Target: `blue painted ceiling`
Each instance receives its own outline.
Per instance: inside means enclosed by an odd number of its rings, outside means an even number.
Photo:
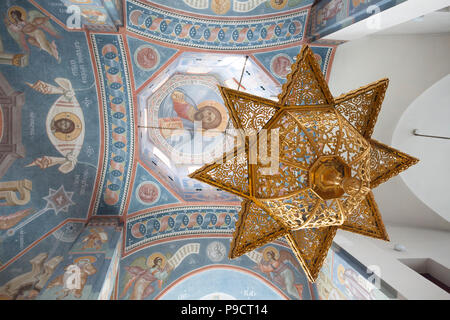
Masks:
[[[239,198],[188,178],[188,174],[205,162],[181,162],[170,151],[181,151],[185,142],[193,139],[189,130],[194,126],[188,114],[209,105],[221,112],[220,133],[208,137],[199,154],[209,154],[227,138],[222,131],[231,125],[217,86],[221,85],[245,91],[266,98],[275,99],[296,55],[306,41],[306,23],[312,0],[250,1],[235,0],[175,1],[80,1],[9,0],[0,2],[0,11],[5,18],[0,29],[0,178],[0,272],[22,257],[30,258],[42,246],[49,247],[54,239],[75,239],[83,224],[93,217],[120,217],[127,224],[127,217],[149,219],[147,214],[160,210],[194,205],[206,208],[219,203],[232,209],[224,229],[229,229]],[[324,73],[328,75],[335,47],[315,44],[314,50]],[[197,151],[187,150],[188,159],[194,159]],[[200,230],[207,215],[205,211],[200,222],[196,220]],[[162,132],[161,125],[177,129]],[[226,219],[218,214],[212,221]],[[78,27],[76,18],[77,12],[81,14]]]

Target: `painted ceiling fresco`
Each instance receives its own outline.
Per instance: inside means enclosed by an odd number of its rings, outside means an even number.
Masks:
[[[175,0],[168,1],[158,0],[144,0],[143,2],[148,4],[181,12],[187,12],[192,14],[214,16],[223,17],[268,15],[279,14],[288,11],[294,11],[294,10],[310,6],[315,0],[258,0],[254,1],[244,0],[217,0],[213,1],[205,0],[183,0],[179,1]]]
[[[235,88],[275,100],[306,38],[305,31],[312,0],[255,1],[229,0],[180,1],[40,0],[7,0],[0,3],[0,11],[5,18],[0,29],[0,299],[317,299],[326,297],[336,288],[346,299],[373,297],[365,292],[358,296],[351,292],[356,280],[336,279],[332,262],[323,277],[326,288],[309,283],[284,239],[235,260],[228,260],[227,253],[241,199],[187,178],[190,172],[213,157],[216,149],[228,140],[224,131],[232,125],[216,85]],[[212,109],[221,117],[203,146],[196,146],[192,116],[206,108]],[[336,46],[312,43],[312,48],[325,76],[329,77]],[[353,271],[367,279],[362,270]],[[342,280],[345,286],[336,285]]]
[[[309,30],[309,36],[312,41],[316,40],[344,28],[357,22],[365,19],[399,4],[406,0],[322,0],[317,2],[312,8],[310,16]],[[377,28],[377,23],[376,19],[366,21],[369,28]]]

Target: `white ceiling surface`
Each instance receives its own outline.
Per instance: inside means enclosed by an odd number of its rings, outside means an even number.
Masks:
[[[439,11],[430,13],[418,18],[395,26],[376,33],[378,35],[389,35],[412,34],[434,34],[450,32],[450,11]]]
[[[389,87],[374,131],[373,138],[401,150],[399,146],[393,144],[393,133],[402,115],[415,99],[434,84],[450,73],[450,33],[427,35],[398,35],[368,36],[342,44],[337,49],[330,77],[329,85],[334,97],[385,77],[390,79]],[[431,209],[414,195],[399,175],[376,188],[374,192],[376,200],[384,220],[387,224],[412,227],[450,230],[450,223]],[[420,157],[412,151],[411,156]],[[450,201],[448,195],[445,201]],[[424,176],[424,180],[431,178]]]
[[[392,143],[404,151],[415,155],[422,160],[400,176],[411,189],[416,196],[446,220],[450,222],[450,205],[448,184],[450,180],[450,171],[448,159],[450,158],[450,127],[449,123],[450,117],[450,73],[428,89],[415,100],[402,115],[394,132]],[[411,135],[411,132],[416,129],[426,135],[449,137],[449,140]]]
[[[438,12],[435,11],[450,7],[450,0],[408,0],[393,7],[373,15],[367,19],[358,22],[324,37],[324,39],[335,40],[346,40],[348,41],[358,39],[371,34],[385,32],[386,34],[425,33],[445,32],[444,29],[448,29],[450,19],[444,22],[446,14],[449,15],[445,10]],[[413,19],[421,17],[430,13],[434,13],[423,21],[427,24],[427,28],[418,27]]]

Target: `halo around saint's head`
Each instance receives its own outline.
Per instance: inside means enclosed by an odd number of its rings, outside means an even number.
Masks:
[[[85,256],[81,257],[78,257],[78,258],[74,260],[75,265],[76,264],[80,262],[85,262],[94,263],[96,261],[96,257],[92,256]]]
[[[166,258],[163,254],[158,252],[159,253],[155,253],[149,256],[147,260],[147,266],[151,268],[152,267],[153,267],[155,263],[154,263],[157,258],[160,258],[161,260],[161,268],[164,268],[166,263]]]
[[[269,261],[270,260],[269,255],[268,257],[269,252],[273,252],[275,256],[274,257],[276,261],[279,257],[279,252],[275,247],[271,246],[268,247],[266,247],[263,251],[263,256],[265,261]]]
[[[202,134],[205,136],[209,137],[213,137],[217,136],[221,134],[226,130],[228,123],[229,118],[226,107],[224,106],[220,103],[216,101],[212,100],[206,100],[204,101],[203,101],[197,105],[198,110],[200,111],[204,108],[208,107],[212,107],[216,109],[220,114],[221,116],[221,120],[220,124],[216,127],[212,129],[208,130],[204,130]]]
[[[12,17],[12,13],[15,11],[19,11],[21,13],[23,21],[27,21],[27,13],[25,9],[19,6],[13,6],[8,9],[8,13],[7,13],[9,21],[12,23],[15,23],[15,19]]]

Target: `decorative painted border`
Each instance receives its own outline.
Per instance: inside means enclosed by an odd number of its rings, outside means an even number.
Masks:
[[[214,20],[195,18],[177,14],[131,0],[126,2],[126,29],[130,32],[149,38],[173,44],[205,49],[236,50],[271,47],[303,40],[304,36],[309,9],[302,10],[297,12],[270,18],[263,18],[251,20]]]
[[[230,20],[245,20],[249,18],[265,18],[274,17],[285,14],[296,12],[300,9],[305,9],[311,7],[315,0],[300,0],[307,2],[289,6],[290,0],[286,1],[284,8],[274,9],[273,7],[269,9],[270,13],[265,11],[267,7],[262,3],[251,10],[246,12],[239,12],[231,10],[224,14],[216,13],[212,8],[210,12],[205,12],[205,9],[201,9],[197,12],[192,10],[192,6],[176,8],[171,8],[171,7],[153,0],[139,0],[153,6],[165,10],[169,10],[173,12],[192,17],[211,19]],[[264,7],[263,12],[256,13],[254,10],[258,10],[258,7]],[[178,0],[185,3],[189,0]],[[228,13],[233,12],[232,15]],[[229,1],[234,2],[234,0]]]
[[[334,55],[335,47],[329,47],[325,59],[325,61],[323,61],[322,73],[323,73],[328,83],[329,76],[330,74],[329,70],[330,60],[333,53]],[[314,52],[314,46],[311,46],[311,48]]]
[[[182,235],[193,234],[227,233],[231,234],[234,230],[234,225],[233,220],[237,219],[238,210],[234,207],[230,206],[181,206],[179,207],[159,210],[128,219],[126,225],[126,234],[124,248],[126,253],[136,248],[160,239]],[[135,228],[141,230],[142,237],[136,237],[132,233],[136,233]]]
[[[104,122],[105,144],[102,151],[105,157],[100,175],[101,178],[98,187],[99,192],[95,200],[94,215],[123,215],[126,199],[130,185],[130,180],[134,158],[135,139],[134,134],[134,98],[131,88],[125,51],[122,36],[107,34],[91,34],[90,38],[96,61],[102,100],[102,107]]]

